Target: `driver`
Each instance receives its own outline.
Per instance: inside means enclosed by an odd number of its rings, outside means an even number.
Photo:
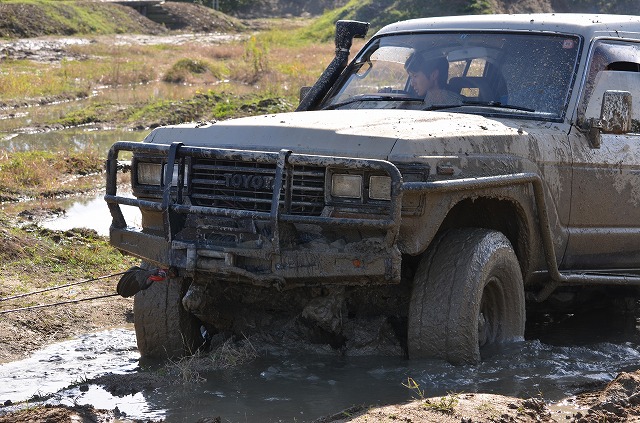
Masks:
[[[413,89],[418,95],[424,97],[425,104],[432,105],[458,105],[462,103],[462,99],[460,95],[447,89],[448,71],[449,64],[446,58],[442,56],[432,59],[427,60],[421,54],[414,52],[408,58],[404,66],[410,78],[410,84]]]

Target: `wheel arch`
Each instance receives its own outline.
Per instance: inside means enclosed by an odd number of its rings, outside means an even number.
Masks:
[[[525,284],[540,257],[535,256],[533,246],[539,238],[535,224],[535,216],[533,210],[533,202],[524,205],[514,197],[481,195],[472,197],[463,197],[454,202],[452,207],[448,207],[436,230],[430,230],[424,226],[420,227],[414,226],[418,234],[416,239],[421,245],[415,254],[408,254],[403,257],[403,266],[407,276],[412,275],[416,265],[427,251],[432,242],[440,237],[442,233],[452,228],[473,227],[495,230],[504,234],[510,242],[520,265]],[[435,222],[430,217],[430,221]]]
[[[504,234],[511,244],[520,264],[523,275],[527,273],[530,266],[529,260],[530,254],[531,225],[523,207],[513,199],[485,197],[478,197],[474,198],[465,198],[456,203],[448,212],[437,232],[436,237],[444,231],[452,228],[473,227],[496,230]]]

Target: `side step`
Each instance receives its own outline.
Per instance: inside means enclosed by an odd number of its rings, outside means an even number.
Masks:
[[[541,302],[545,300],[558,288],[562,286],[587,286],[591,285],[614,286],[623,286],[640,287],[640,269],[607,269],[605,270],[588,270],[558,271],[556,275],[551,274],[551,281],[546,285],[537,293],[534,294],[530,297],[537,302]]]

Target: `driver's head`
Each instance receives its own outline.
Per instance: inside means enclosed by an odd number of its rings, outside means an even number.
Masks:
[[[428,90],[441,88],[446,85],[448,77],[448,62],[445,57],[441,56],[430,59],[425,59],[421,54],[414,52],[408,58],[404,66],[411,79],[411,84],[415,91],[420,95],[425,95]]]

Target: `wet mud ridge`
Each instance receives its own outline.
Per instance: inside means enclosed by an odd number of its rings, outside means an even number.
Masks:
[[[0,42],[0,54],[4,59],[17,60],[30,60],[40,62],[57,62],[63,60],[82,60],[84,56],[72,53],[68,47],[76,45],[84,45],[92,43],[89,39],[73,38],[52,38],[50,39],[20,39],[13,41],[4,41]]]

